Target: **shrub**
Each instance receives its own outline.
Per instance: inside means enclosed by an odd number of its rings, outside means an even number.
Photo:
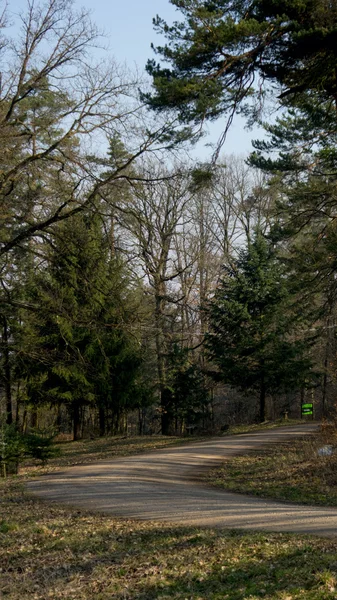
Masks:
[[[9,474],[17,474],[19,462],[23,459],[25,453],[25,446],[23,437],[16,428],[14,424],[9,425],[2,423],[0,426],[0,466],[1,476],[5,477]]]
[[[0,476],[5,477],[9,474],[17,474],[19,465],[25,457],[31,457],[41,461],[43,465],[51,458],[59,455],[60,451],[53,443],[55,435],[48,432],[36,432],[25,434],[20,433],[14,424],[9,425],[5,423],[0,423]]]
[[[55,435],[48,433],[43,433],[33,432],[35,433],[26,434],[24,437],[24,443],[25,447],[26,455],[41,461],[43,465],[51,458],[58,456],[60,453],[60,449],[56,447],[53,443]]]

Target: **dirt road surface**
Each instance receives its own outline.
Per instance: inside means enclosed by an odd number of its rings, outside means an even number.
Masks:
[[[307,424],[241,435],[228,436],[125,458],[106,460],[94,464],[71,467],[28,483],[28,491],[50,502],[65,503],[76,507],[99,511],[121,517],[197,526],[208,526],[224,528],[306,533],[327,536],[337,536],[337,508],[311,507],[266,500],[228,492],[207,486],[202,477],[207,470],[220,464],[228,457],[311,433],[318,426]]]

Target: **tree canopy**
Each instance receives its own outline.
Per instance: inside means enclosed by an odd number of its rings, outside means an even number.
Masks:
[[[153,59],[148,61],[147,70],[152,75],[155,92],[146,96],[149,105],[156,110],[175,109],[183,123],[201,123],[206,119],[215,119],[225,113],[229,114],[229,123],[233,114],[250,95],[260,96],[268,85],[276,85],[280,97],[296,98],[299,93],[317,91],[324,100],[337,102],[336,60],[337,56],[337,3],[326,0],[182,0],[169,0],[181,11],[183,19],[170,26],[158,16],[154,20],[155,28],[167,38],[167,45],[152,47],[162,60],[162,64]],[[253,107],[255,112],[259,103],[255,101]]]

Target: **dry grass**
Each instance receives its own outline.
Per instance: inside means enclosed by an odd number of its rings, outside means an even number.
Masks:
[[[172,436],[143,436],[129,437],[117,436],[115,437],[104,437],[91,440],[69,441],[63,441],[56,444],[60,451],[60,455],[48,461],[47,467],[43,467],[36,461],[32,460],[28,460],[23,463],[20,468],[20,473],[29,474],[38,474],[54,471],[61,467],[87,464],[105,459],[134,455],[158,449],[180,445],[203,440],[204,438],[190,437],[184,438]]]
[[[281,418],[274,421],[266,421],[263,423],[252,424],[236,425],[230,426],[227,433],[229,435],[243,434],[248,433],[267,430],[273,429],[281,427],[303,424],[303,420],[299,419],[285,419]]]
[[[66,507],[47,504],[26,494],[23,490],[24,476],[0,481],[0,598],[6,600],[270,600],[337,600],[337,539],[323,539],[285,534],[254,533],[180,527],[164,524],[123,520]],[[148,443],[157,448],[158,439],[148,440],[103,440],[64,445],[70,450],[61,458],[55,460],[52,469],[56,468],[57,461],[66,460],[66,464],[80,464],[111,452],[113,456],[149,449]],[[179,441],[170,439],[170,443]]]
[[[0,536],[0,597],[9,600],[244,600],[336,600],[337,588],[337,540],[319,539],[302,536],[219,531],[122,520],[63,507],[52,506],[24,495],[19,480],[0,482],[1,503]]]
[[[280,444],[276,446],[233,458],[225,462],[221,468],[212,470],[208,476],[208,482],[233,491],[306,504],[337,506],[337,451],[330,456],[318,456],[318,449],[326,445],[330,445],[337,449],[337,428],[333,425],[324,424],[319,433],[306,438]]]

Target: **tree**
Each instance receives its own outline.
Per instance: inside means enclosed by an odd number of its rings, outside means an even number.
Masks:
[[[113,413],[114,431],[119,429],[119,417],[132,405],[131,393],[135,394],[135,380],[141,361],[139,346],[134,336],[128,335],[126,324],[131,321],[131,312],[135,318],[135,306],[129,307],[125,276],[115,258],[109,260],[109,238],[103,235],[98,214],[79,214],[58,227],[56,239],[52,240],[47,268],[36,275],[31,300],[35,305],[34,313],[26,315],[26,328],[23,332],[22,346],[26,352],[24,370],[26,376],[28,402],[37,405],[67,406],[73,423],[74,439],[81,437],[81,414],[85,406],[98,407],[101,434],[106,432],[105,419],[108,410]],[[28,334],[31,344],[29,349],[24,341]]]
[[[329,101],[322,102],[320,93],[304,93],[289,105],[284,101],[287,111],[280,115],[273,124],[264,124],[267,135],[266,139],[254,142],[255,151],[250,158],[250,162],[264,171],[269,179],[274,179],[279,192],[271,232],[272,237],[283,249],[297,285],[301,306],[311,306],[316,315],[315,328],[321,328],[321,338],[315,348],[314,359],[323,372],[322,383],[322,413],[327,414],[327,392],[329,379],[333,379],[335,370],[333,337],[335,328],[334,319],[336,300],[336,264],[337,162],[336,146],[337,114],[335,105]]]
[[[21,27],[13,40],[4,34],[0,41],[2,82],[0,93],[0,152],[1,164],[0,185],[1,233],[0,256],[7,257],[14,249],[27,246],[28,241],[51,229],[53,225],[89,207],[98,195],[101,188],[112,182],[133,179],[127,169],[139,156],[156,147],[163,148],[162,135],[171,124],[160,125],[154,130],[149,124],[138,99],[138,82],[112,61],[103,68],[103,62],[96,66],[90,56],[90,48],[99,42],[99,33],[84,11],[74,12],[71,0],[49,0],[42,5],[27,1],[27,11],[20,15]],[[91,160],[87,149],[97,136],[101,146],[120,132],[130,151],[109,173],[101,176],[97,162]],[[4,32],[6,24],[4,16],[1,25]]]
[[[225,113],[229,114],[227,128],[243,101],[255,93],[259,98],[266,88],[263,84],[276,85],[282,98],[295,98],[304,92],[319,92],[321,99],[332,100],[337,106],[336,41],[337,8],[335,3],[327,0],[239,0],[235,2],[228,0],[169,0],[182,12],[183,20],[170,26],[158,16],[154,21],[155,28],[169,40],[166,45],[154,48],[156,52],[169,67],[160,65],[154,60],[148,61],[147,70],[153,78],[155,93],[145,95],[149,105],[157,111],[172,109],[178,112],[181,122],[201,124],[205,119],[215,119]],[[259,107],[255,103],[254,111]]]
[[[228,268],[207,310],[209,321],[209,332],[206,336],[206,345],[211,359],[219,369],[217,376],[221,380],[245,391],[257,392],[259,397],[259,418],[262,423],[265,419],[265,404],[267,395],[290,389],[294,390],[304,384],[305,378],[310,378],[310,361],[308,357],[308,340],[301,329],[299,319],[292,310],[284,272],[278,263],[272,248],[258,231],[246,250],[242,251],[235,265]]]
[[[170,434],[173,421],[173,408],[172,391],[168,383],[169,379],[169,357],[172,345],[176,340],[178,331],[175,325],[180,291],[175,283],[186,266],[180,267],[174,253],[175,236],[184,217],[184,212],[190,199],[189,182],[188,174],[178,171],[169,171],[150,163],[146,167],[151,168],[154,173],[157,168],[157,183],[145,183],[134,186],[132,202],[126,207],[124,225],[131,235],[130,244],[133,243],[140,267],[145,275],[153,308],[153,334],[154,338],[157,368],[157,379],[160,401],[162,434]]]

